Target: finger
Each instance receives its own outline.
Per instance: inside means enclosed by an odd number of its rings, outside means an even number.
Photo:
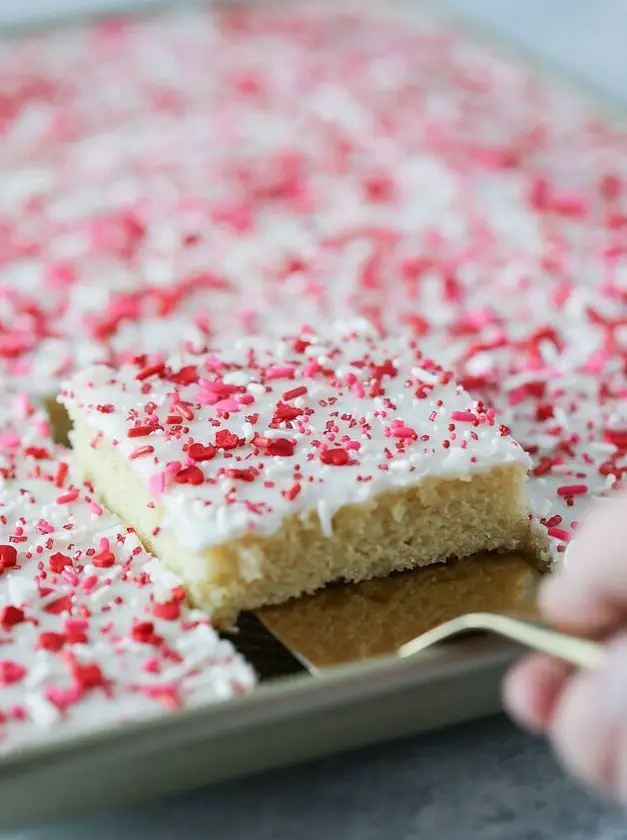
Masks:
[[[547,617],[552,623],[584,634],[608,634],[615,631],[621,622],[627,618],[627,496],[622,493],[602,501],[583,522],[579,532],[569,547],[565,561],[559,571],[545,582],[541,588],[540,599],[541,606]]]
[[[555,708],[572,669],[565,663],[543,654],[533,654],[524,658],[510,669],[504,681],[502,691],[503,700],[506,710],[520,725],[533,732],[544,732],[551,723]]]
[[[627,805],[627,638],[623,637],[609,648],[606,662],[598,669],[578,672],[565,684],[554,709],[548,731],[557,754],[567,769],[592,788],[615,797]]]

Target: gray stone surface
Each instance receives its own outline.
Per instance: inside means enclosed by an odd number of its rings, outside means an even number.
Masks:
[[[238,840],[335,840],[423,840],[620,840],[627,837],[627,817],[585,795],[559,772],[545,745],[518,732],[503,719],[496,719],[230,784],[157,803],[97,817],[78,823],[6,836],[2,840],[128,840],[146,837],[162,840],[168,838]],[[591,82],[611,96],[627,103],[627,1],[615,0],[448,0],[448,5],[518,41]],[[120,4],[114,0],[0,0],[0,23],[29,15],[48,17],[54,10]]]
[[[501,717],[470,725],[232,783],[147,806],[138,807],[65,826],[16,834],[3,840],[132,840],[137,838],[201,840],[403,840],[621,840],[627,837],[627,817],[586,796],[557,770],[544,745],[521,734]]]

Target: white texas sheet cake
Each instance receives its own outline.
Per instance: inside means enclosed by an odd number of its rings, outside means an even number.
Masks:
[[[386,4],[275,4],[188,9],[136,21],[113,20],[0,43],[0,365],[3,404],[0,443],[3,503],[20,514],[3,522],[0,608],[3,612],[0,712],[3,751],[70,727],[126,718],[249,688],[254,677],[246,664],[212,635],[217,661],[208,665],[193,640],[214,631],[179,599],[181,582],[144,553],[126,524],[112,517],[75,475],[68,453],[51,444],[42,407],[51,407],[64,381],[95,361],[144,367],[231,344],[239,334],[297,335],[304,323],[320,333],[335,321],[364,316],[384,334],[409,327],[426,357],[437,359],[469,394],[467,411],[497,409],[496,424],[512,430],[497,441],[514,453],[513,436],[532,459],[530,489],[536,521],[561,557],[591,499],[618,485],[626,466],[627,137],[583,102],[537,78],[519,64],[415,13]],[[361,452],[325,440],[332,464],[315,463],[342,488]],[[181,463],[191,484],[176,486],[181,493],[197,493],[194,475],[212,476],[227,457],[213,436],[199,442],[217,449],[214,459]],[[327,481],[322,505],[290,474],[291,509],[313,503],[327,532],[324,502],[335,499]],[[94,576],[98,583],[92,595],[118,629],[108,636],[83,584]],[[251,460],[278,471],[280,457],[292,466],[295,456],[271,455],[273,442]],[[272,393],[292,407],[304,396],[282,399],[297,383],[271,379]],[[67,540],[62,517],[75,517],[73,549],[54,547]],[[140,478],[153,453],[122,462]],[[225,431],[239,429],[253,408],[232,413]],[[39,647],[40,631],[59,635],[57,651]],[[402,435],[388,439],[415,454],[420,443]],[[43,611],[58,596],[68,612]],[[173,495],[166,482],[156,510]],[[352,527],[337,514],[333,532]],[[240,497],[247,481],[230,476]],[[155,447],[154,434],[132,446]],[[83,558],[104,556],[102,569]],[[399,466],[399,483],[414,476]],[[135,687],[154,686],[153,698]],[[258,492],[260,475],[245,492]],[[26,497],[20,482],[34,482]]]

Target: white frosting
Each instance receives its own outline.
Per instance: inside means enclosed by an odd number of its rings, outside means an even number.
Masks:
[[[414,485],[427,478],[467,478],[513,462],[528,467],[529,461],[516,442],[447,373],[422,356],[411,338],[380,340],[360,328],[356,331],[339,327],[332,340],[306,333],[276,342],[242,339],[225,348],[170,360],[163,374],[134,364],[115,371],[100,365],[81,372],[65,387],[61,399],[71,413],[116,447],[165,511],[164,524],[182,545],[195,549],[226,542],[252,530],[264,535],[277,532],[286,516],[316,511],[328,532],[333,515],[345,505],[357,504],[383,493]],[[211,458],[189,456],[189,443],[209,445]],[[177,484],[190,464],[201,484]],[[177,371],[193,366],[192,383],[177,385]],[[221,448],[220,435],[232,434],[234,448]],[[181,402],[194,417],[185,421],[176,413]],[[145,436],[136,436],[133,427],[154,424]],[[324,450],[335,452],[340,463],[331,463]],[[283,447],[283,454],[270,454],[273,446]],[[134,458],[139,446],[150,450]]]

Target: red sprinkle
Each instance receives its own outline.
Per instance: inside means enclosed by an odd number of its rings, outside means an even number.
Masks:
[[[26,674],[26,668],[12,661],[0,661],[0,686],[7,686],[21,681]]]
[[[38,647],[52,652],[56,652],[62,649],[65,642],[65,637],[61,634],[51,631],[40,633],[38,639]]]
[[[136,380],[142,381],[147,379],[152,376],[157,375],[164,373],[165,369],[165,365],[162,361],[161,363],[157,363],[146,366],[138,371],[135,376]]]
[[[88,690],[99,687],[104,687],[106,682],[99,666],[94,663],[84,665],[73,662],[70,665],[71,674],[74,680],[81,689]]]
[[[60,614],[64,612],[68,612],[71,610],[72,602],[72,597],[69,595],[64,595],[52,601],[43,608],[46,613],[53,614]]]
[[[563,497],[568,496],[573,496],[586,494],[588,491],[588,485],[584,484],[576,484],[572,485],[566,485],[559,487],[557,491],[558,495]]]
[[[133,626],[131,633],[133,640],[143,644],[159,645],[162,641],[162,638],[155,633],[153,622],[142,622]]]
[[[138,425],[131,428],[127,430],[127,437],[131,438],[147,436],[151,434],[157,430],[157,427],[154,423],[149,425]]]
[[[210,444],[205,445],[198,443],[193,443],[188,447],[187,454],[190,459],[197,462],[201,462],[210,460],[214,458],[216,454],[216,448]]]
[[[145,446],[139,447],[132,452],[129,456],[129,460],[133,460],[154,453],[154,447],[151,445],[147,445]]]
[[[301,491],[301,486],[299,483],[295,483],[289,490],[283,491],[283,495],[285,499],[289,501],[293,501],[297,497]]]
[[[0,574],[2,574],[6,569],[16,567],[18,560],[18,554],[16,548],[11,545],[0,545]]]
[[[547,530],[548,535],[556,539],[560,540],[564,542],[569,542],[572,536],[565,530],[561,528],[556,527],[552,527]]]
[[[336,448],[332,449],[328,449],[321,452],[320,458],[323,463],[328,465],[339,466],[347,465],[349,462],[349,456],[348,452],[340,448]]]
[[[293,389],[287,391],[283,393],[282,398],[283,400],[288,401],[307,394],[308,392],[306,386],[300,386]]]
[[[476,420],[477,416],[473,412],[469,411],[451,411],[451,420],[458,422],[472,422]]]
[[[10,605],[0,609],[0,625],[7,631],[12,627],[25,621],[25,614],[23,610],[14,606]]]
[[[294,455],[295,443],[285,438],[274,438],[269,440],[265,443],[264,450],[266,455],[271,456],[275,456],[290,457]]]
[[[243,444],[239,437],[227,430],[221,430],[216,433],[215,442],[216,447],[226,450],[233,450]]]
[[[174,599],[167,602],[155,604],[152,609],[152,613],[157,617],[166,620],[173,621],[179,618],[181,613],[181,606],[179,601]]]
[[[247,482],[252,482],[260,474],[255,468],[249,467],[251,468],[241,469],[232,468],[225,471],[226,476],[230,478],[237,479]]]
[[[179,484],[188,484],[197,486],[204,482],[205,477],[202,471],[199,467],[194,465],[185,467],[177,471],[174,477],[175,482]]]
[[[50,570],[56,574],[60,574],[66,566],[72,566],[72,562],[71,558],[58,552],[51,554],[48,561]]]
[[[109,551],[103,551],[92,556],[91,563],[97,568],[109,568],[116,564],[115,555]]]
[[[59,504],[67,504],[75,501],[79,498],[79,493],[77,489],[73,489],[65,492],[57,497],[56,502]]]

